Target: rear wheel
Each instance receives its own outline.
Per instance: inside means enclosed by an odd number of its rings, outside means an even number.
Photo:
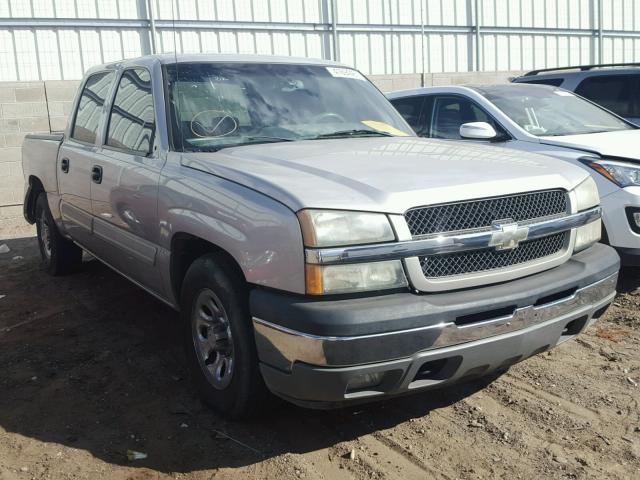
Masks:
[[[66,274],[77,270],[82,261],[82,249],[72,242],[61,235],[50,212],[47,200],[46,193],[41,192],[36,201],[36,223],[37,235],[43,266],[46,271],[54,276]]]
[[[229,260],[223,254],[208,254],[194,261],[187,271],[183,284],[181,298],[181,311],[187,360],[195,383],[203,399],[210,407],[231,418],[244,418],[254,416],[261,412],[269,395],[260,374],[248,307],[248,296],[245,283]]]

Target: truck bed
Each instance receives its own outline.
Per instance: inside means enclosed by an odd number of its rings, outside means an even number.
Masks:
[[[22,154],[23,170],[26,182],[28,185],[30,176],[36,177],[41,181],[46,192],[57,192],[57,175],[56,168],[58,152],[64,138],[64,134],[57,133],[55,134],[29,134],[25,137],[22,148]]]

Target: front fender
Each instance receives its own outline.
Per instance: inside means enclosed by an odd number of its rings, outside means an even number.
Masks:
[[[295,213],[287,207],[267,196],[238,184],[198,171],[180,168],[181,175],[164,176],[161,181],[159,195],[159,211],[161,244],[165,249],[170,250],[172,237],[179,233],[185,233],[205,240],[224,250],[233,257],[242,270],[247,281],[253,284],[296,293],[305,293],[304,270],[304,251],[300,227]]]

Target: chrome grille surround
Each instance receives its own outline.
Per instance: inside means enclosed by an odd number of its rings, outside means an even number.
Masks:
[[[515,222],[525,223],[534,219],[565,215],[569,210],[569,203],[567,191],[556,189],[506,196],[489,198],[431,206],[412,208],[405,213],[405,220],[413,238],[443,233],[455,232],[467,230],[490,229],[493,221],[508,219]]]
[[[491,231],[493,225],[502,221],[525,225],[546,219],[563,217],[569,213],[571,208],[567,191],[556,189],[506,196],[489,198],[425,207],[412,208],[406,212],[404,216],[412,238],[445,237],[454,233]],[[491,247],[483,249],[435,255],[421,256],[417,258],[422,273],[427,281],[437,281],[481,275],[485,272],[499,272],[562,256],[570,243],[571,231],[565,231],[543,237],[524,241],[514,249],[502,250]]]

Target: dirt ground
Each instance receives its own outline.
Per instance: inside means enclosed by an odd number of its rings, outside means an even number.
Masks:
[[[287,479],[540,478],[640,478],[640,272],[626,271],[621,294],[603,320],[576,340],[514,366],[503,376],[450,389],[356,408],[327,412],[309,411],[287,405],[278,406],[266,419],[249,423],[228,423],[207,409],[196,399],[186,374],[181,350],[177,343],[177,314],[98,262],[88,261],[80,274],[54,279],[41,272],[35,238],[4,240],[11,252],[0,254],[0,479],[168,479]],[[147,459],[128,461],[127,449],[147,453]]]

